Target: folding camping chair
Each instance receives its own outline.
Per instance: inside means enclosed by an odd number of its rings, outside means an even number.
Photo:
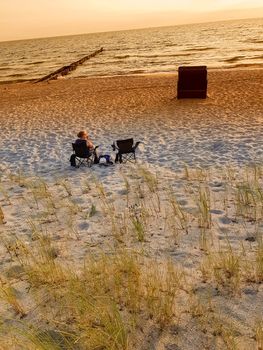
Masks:
[[[90,167],[92,166],[96,157],[96,149],[99,147],[97,146],[93,149],[95,150],[90,150],[87,146],[86,142],[82,142],[78,143],[72,143],[73,153],[74,151],[73,157],[74,155],[76,167],[80,167],[80,165],[84,165]]]
[[[116,140],[116,146],[114,142],[112,146],[112,147],[114,151],[117,150],[116,158],[115,159],[115,163],[119,162],[120,163],[131,162],[135,162],[136,160],[136,150],[140,142],[136,142],[134,146],[134,142],[133,138],[129,138],[131,139],[120,140]]]

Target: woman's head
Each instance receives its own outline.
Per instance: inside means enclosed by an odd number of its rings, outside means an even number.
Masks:
[[[86,130],[83,130],[81,131],[76,135],[80,138],[83,139],[88,138],[88,134]]]

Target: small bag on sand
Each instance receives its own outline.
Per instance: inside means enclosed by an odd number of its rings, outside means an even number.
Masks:
[[[99,165],[107,166],[109,165],[113,165],[113,163],[111,159],[110,155],[101,155],[99,158]]]

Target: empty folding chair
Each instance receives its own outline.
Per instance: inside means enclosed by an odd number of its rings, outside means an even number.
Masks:
[[[129,138],[131,139],[120,140],[116,140],[116,146],[114,142],[112,146],[112,147],[114,151],[117,150],[115,161],[115,163],[117,162],[124,163],[129,161],[131,162],[135,162],[136,160],[136,150],[140,142],[136,142],[134,146],[134,142],[133,138]]]

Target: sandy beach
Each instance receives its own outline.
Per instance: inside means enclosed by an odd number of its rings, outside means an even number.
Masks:
[[[209,71],[208,96],[207,100],[175,100],[177,79],[176,75],[159,75],[61,80],[38,84],[8,84],[0,85],[1,154],[1,168],[18,168],[43,174],[57,174],[68,170],[66,166],[71,149],[71,142],[74,141],[78,130],[84,128],[88,129],[94,142],[101,145],[101,153],[111,152],[110,146],[114,140],[129,137],[142,141],[139,158],[155,166],[167,167],[175,171],[185,163],[190,166],[212,166],[230,163],[234,165],[245,164],[262,160],[262,105],[261,98],[263,86],[262,68],[255,70],[233,70]]]
[[[148,302],[140,304],[135,326],[130,328],[132,303],[122,295],[120,303],[116,295],[111,294],[127,327],[127,339],[111,349],[161,350],[234,349],[263,349],[263,247],[262,243],[263,221],[262,185],[263,181],[263,103],[263,69],[208,70],[208,99],[176,99],[177,74],[167,74],[71,79],[61,79],[47,83],[24,83],[0,84],[0,170],[1,174],[0,195],[0,228],[2,239],[0,244],[1,300],[1,322],[5,325],[16,324],[22,317],[25,324],[34,324],[40,329],[53,329],[63,323],[65,330],[74,322],[56,310],[56,298],[44,302],[46,311],[38,311],[47,285],[60,283],[57,277],[53,282],[33,279],[28,250],[38,254],[48,235],[53,262],[81,274],[84,263],[103,252],[107,257],[133,251],[140,256],[138,264],[143,272],[137,286]],[[117,164],[110,167],[70,168],[69,159],[77,132],[86,128],[102,154],[114,154],[110,146],[114,140],[133,137],[135,142],[141,141],[137,154],[137,164]],[[176,292],[170,308],[173,312],[167,319],[156,315],[156,307],[148,313],[150,297],[158,299],[154,291],[158,290],[161,295]],[[10,329],[2,332],[3,349],[19,349]],[[164,283],[150,294],[147,283],[147,268]],[[124,272],[106,259],[104,274],[108,276]],[[108,349],[107,346],[95,347],[78,344],[58,349]],[[128,290],[129,282],[122,284],[120,277],[120,290]],[[171,274],[169,262],[176,266],[176,273]],[[40,349],[28,343],[24,349]],[[16,301],[6,292],[12,288]],[[115,272],[105,269],[107,264],[114,267]],[[170,287],[168,281],[174,275],[174,284]],[[150,270],[154,266],[161,266],[159,270]]]

